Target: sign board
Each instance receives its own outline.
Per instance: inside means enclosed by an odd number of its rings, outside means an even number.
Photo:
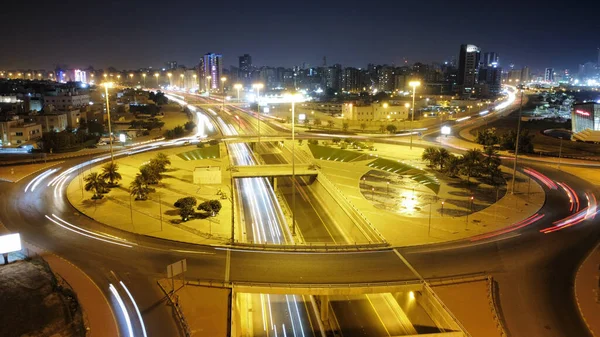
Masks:
[[[450,135],[451,131],[451,127],[449,126],[442,126],[441,129],[441,134],[444,135]]]
[[[0,254],[5,254],[13,252],[20,251],[21,249],[21,242],[20,235],[21,234],[17,233],[16,234],[12,234],[4,235],[0,236]]]
[[[300,121],[304,121],[306,119],[306,115],[304,114],[299,114],[298,116],[298,120]]]
[[[186,259],[184,259],[167,266],[167,277],[169,278],[173,278],[173,277],[183,273],[183,272],[187,271],[187,264]]]

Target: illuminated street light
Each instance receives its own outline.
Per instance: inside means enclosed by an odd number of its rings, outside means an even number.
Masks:
[[[146,87],[146,78],[147,74],[145,73],[142,74],[143,79],[144,87]]]
[[[252,85],[252,88],[256,90],[257,113],[258,127],[258,142],[260,145],[260,114],[259,95],[260,89],[261,89],[265,86],[261,83],[256,83]]]
[[[421,85],[420,81],[410,81],[409,84],[413,89],[413,94],[412,113],[411,125],[410,140],[410,148],[412,151],[413,137],[413,128],[415,109],[415,103],[416,87]]]
[[[240,89],[242,89],[242,84],[237,83],[237,84],[234,85],[234,87],[237,91],[237,100],[239,104],[240,101]]]
[[[206,75],[206,90],[207,96],[210,96],[210,92],[211,82],[212,76],[208,75],[207,77]]]
[[[222,101],[222,110],[224,111],[225,96],[224,87],[225,83],[227,79],[226,77],[221,77],[220,79],[221,83]]]
[[[111,123],[110,110],[109,99],[109,95],[108,88],[112,88],[114,83],[110,82],[106,82],[102,84],[105,88],[106,107],[108,116],[109,137],[110,151],[111,157],[111,161],[114,165],[113,147],[112,134]]]
[[[160,76],[158,72],[154,74],[155,79],[156,77],[156,83],[158,89],[159,86],[159,76]]]
[[[283,95],[291,100],[292,108],[292,190],[293,188],[292,195],[292,235],[296,235],[296,228],[295,215],[296,211],[295,204],[296,195],[295,172],[295,102],[299,99],[300,95],[296,93],[292,94]]]
[[[194,85],[197,89],[199,86],[197,79],[197,75],[195,74],[193,74],[194,81]]]
[[[184,87],[184,79],[185,75],[184,74],[180,74],[181,82],[180,82],[182,90]]]
[[[172,85],[171,81],[172,73],[168,72],[170,73],[167,73],[167,75],[169,79],[169,86],[173,86]]]

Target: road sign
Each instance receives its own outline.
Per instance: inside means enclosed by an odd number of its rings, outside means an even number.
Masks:
[[[186,259],[184,259],[167,266],[167,277],[172,278],[187,271],[187,264]]]
[[[12,234],[4,235],[0,236],[0,254],[7,254],[13,252],[22,250],[21,249],[21,242],[19,233],[14,233],[16,234]]]

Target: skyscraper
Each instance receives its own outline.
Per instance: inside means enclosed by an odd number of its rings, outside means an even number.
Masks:
[[[252,68],[252,59],[250,55],[249,54],[245,54],[241,56],[239,56],[239,78],[247,84],[249,84],[251,80]]]
[[[481,62],[481,66],[486,67],[494,66],[494,64],[498,65],[499,63],[499,57],[497,53],[493,52],[484,52],[483,55]]]
[[[458,79],[457,83],[463,93],[471,93],[473,90],[476,82],[480,56],[480,50],[477,46],[468,44],[462,44],[461,47],[459,57],[459,68]]]
[[[220,90],[220,79],[223,73],[222,70],[222,55],[220,54],[208,53],[203,56],[203,59],[200,65],[202,75],[204,81],[207,81],[209,90]],[[207,77],[210,76],[210,79]]]
[[[552,68],[546,68],[545,70],[544,77],[544,81],[547,82],[554,82],[554,69]]]

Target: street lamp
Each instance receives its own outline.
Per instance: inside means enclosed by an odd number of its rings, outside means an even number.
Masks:
[[[146,87],[146,78],[147,74],[145,73],[142,74],[143,79],[144,87]]]
[[[207,77],[206,75],[206,84],[207,82],[206,88],[206,92],[209,97],[209,94],[210,90],[209,90],[211,86],[211,82],[212,76],[208,75]]]
[[[261,83],[256,83],[251,86],[256,90],[257,114],[258,124],[258,142],[260,145],[260,112],[259,99],[259,95],[260,89],[261,89],[265,86]]]
[[[184,83],[185,85],[184,79],[185,75],[184,74],[180,74],[181,82],[180,82],[182,90],[184,87]]]
[[[110,110],[109,101],[108,88],[112,88],[114,83],[110,82],[106,82],[102,84],[105,88],[105,91],[106,105],[108,117],[109,137],[110,150],[111,158],[111,163],[113,163],[114,165],[113,147],[112,135],[111,124]]]
[[[133,81],[134,74],[132,73],[129,74],[130,79],[130,83],[131,81],[133,85],[133,83],[132,81]]]
[[[511,192],[514,196],[515,188],[515,183],[517,164],[518,159],[519,141],[520,137],[521,119],[522,114],[523,94],[524,90],[521,89],[521,94],[520,105],[518,121],[517,132],[515,148],[515,155],[513,171],[512,183]]]
[[[193,74],[194,81],[194,85],[195,87],[199,87],[197,80],[197,75],[195,74]]]
[[[171,79],[172,75],[173,74],[169,72],[167,75],[169,79],[169,86],[172,86]]]
[[[220,78],[221,84],[221,88],[222,96],[222,111],[224,111],[225,95],[224,88],[225,82],[227,79],[226,77],[222,77]]]
[[[237,91],[237,100],[239,104],[240,101],[240,89],[242,89],[242,84],[237,83],[237,84],[234,85],[234,87]]]
[[[158,89],[159,87],[159,74],[158,72],[154,74],[155,79],[156,77],[156,84]]]
[[[295,103],[300,95],[296,93],[287,95],[291,99],[292,109],[292,190],[293,188],[292,195],[292,235],[295,235],[296,230],[295,213],[296,209],[295,208],[296,191],[295,176]]]
[[[413,137],[413,128],[415,109],[415,103],[416,87],[421,85],[420,81],[410,81],[409,84],[413,89],[413,94],[412,113],[411,123],[410,142],[410,148],[412,151]]]

